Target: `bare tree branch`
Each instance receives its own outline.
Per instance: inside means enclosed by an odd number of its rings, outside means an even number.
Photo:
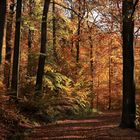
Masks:
[[[138,5],[139,0],[136,0],[133,6],[133,10],[131,15],[131,19],[134,14],[136,9],[137,3]]]
[[[140,29],[140,26],[135,32],[134,34],[138,33]]]
[[[55,2],[55,4],[65,9],[70,10],[76,14],[78,16],[80,16],[80,14],[75,11],[75,10],[64,5],[59,3]],[[54,2],[49,2],[52,3]]]

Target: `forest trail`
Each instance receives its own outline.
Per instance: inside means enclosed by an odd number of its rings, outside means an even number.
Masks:
[[[140,138],[140,132],[131,130],[129,129],[122,129],[118,128],[118,126],[120,119],[120,112],[118,111],[112,111],[110,112],[105,112],[99,115],[93,116],[95,117],[84,119],[66,120],[56,121],[58,122],[51,124],[46,125],[48,126],[38,127],[34,128],[31,134],[26,137],[25,136],[25,140],[74,140],[78,139],[83,140],[126,140],[139,140]]]

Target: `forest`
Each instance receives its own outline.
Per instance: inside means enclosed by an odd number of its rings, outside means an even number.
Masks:
[[[140,139],[140,0],[0,0],[0,140],[75,140],[79,139],[86,140],[136,140]]]

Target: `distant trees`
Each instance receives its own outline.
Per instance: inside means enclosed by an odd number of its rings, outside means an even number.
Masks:
[[[41,33],[41,45],[39,58],[38,69],[37,73],[36,84],[35,89],[37,93],[41,93],[40,92],[42,89],[43,80],[44,70],[45,64],[46,54],[46,50],[47,34],[47,20],[48,12],[49,8],[50,0],[45,0],[44,2],[44,6],[42,18]]]
[[[134,52],[133,48],[134,32],[134,20],[133,15],[135,10],[136,4],[137,2],[138,4],[138,0],[135,1],[135,4],[134,1],[135,0],[123,0],[122,10],[123,22],[123,29],[122,33],[123,41],[123,78],[123,100],[122,117],[120,127],[127,128],[135,128],[136,107],[135,102],[135,91],[134,74]]]
[[[2,60],[2,49],[3,43],[4,29],[5,24],[6,10],[7,0],[1,0],[0,3],[0,64]]]

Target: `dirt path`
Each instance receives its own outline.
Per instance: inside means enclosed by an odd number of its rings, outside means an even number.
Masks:
[[[42,127],[38,127],[34,128],[34,129],[30,135],[24,138],[26,140],[74,140],[78,139],[83,140],[126,140],[139,140],[140,138],[140,132],[131,130],[129,129],[126,130],[118,128],[118,126],[120,118],[120,113],[118,112],[114,112],[108,113],[110,112],[106,112],[101,115],[96,116],[91,119],[91,118],[87,119],[69,120],[65,120],[55,122],[57,123],[47,125],[47,126]]]

